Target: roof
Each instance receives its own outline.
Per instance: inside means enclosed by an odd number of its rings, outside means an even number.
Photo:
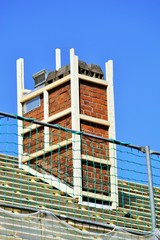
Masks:
[[[75,236],[75,231],[80,234],[79,229],[85,238],[85,233],[109,233],[115,226],[124,228],[127,232],[143,234],[151,231],[151,222],[148,187],[143,185],[120,180],[118,182],[119,206],[118,208],[114,210],[84,206],[77,203],[77,199],[67,196],[65,193],[53,188],[48,184],[44,182],[37,177],[27,173],[23,170],[18,168],[18,158],[5,155],[0,155],[0,176],[1,180],[0,191],[0,201],[1,209],[7,210],[15,214],[14,218],[12,219],[12,226],[16,224],[22,228],[22,221],[16,221],[13,225],[14,219],[16,219],[16,214],[29,213],[34,213],[37,211],[41,210],[52,213],[55,219],[58,218],[61,223],[65,223],[69,227],[74,227],[74,231],[70,231],[71,237]],[[8,219],[12,218],[6,214],[0,214],[1,221],[0,226],[3,230],[0,234],[4,236],[6,231],[8,235],[12,236],[13,232],[17,237],[20,236],[19,229],[18,227],[14,229],[9,227],[11,223]],[[155,188],[156,216],[157,214],[157,226],[160,226],[159,212],[160,192],[160,188]],[[30,239],[34,239],[31,236],[35,234],[30,231]],[[55,236],[59,234],[60,230],[56,229],[58,233],[54,232]],[[24,238],[15,238],[19,240]],[[83,239],[78,237],[75,239]],[[50,233],[53,231],[50,228]],[[32,230],[32,225],[30,225],[30,226]]]

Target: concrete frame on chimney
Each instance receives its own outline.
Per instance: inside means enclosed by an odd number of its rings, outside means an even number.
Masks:
[[[57,81],[38,89],[35,91],[31,91],[24,88],[24,60],[21,58],[17,60],[17,101],[18,115],[23,117],[22,105],[27,101],[42,94],[44,98],[44,119],[41,121],[48,123],[61,117],[71,113],[72,125],[72,130],[80,131],[80,120],[83,120],[103,125],[109,127],[109,138],[116,139],[115,126],[114,94],[113,81],[113,63],[110,59],[105,65],[106,69],[106,81],[92,77],[84,75],[78,73],[78,57],[74,53],[74,49],[70,49],[70,74]],[[72,146],[73,162],[73,182],[74,187],[73,189],[61,182],[55,177],[51,176],[49,177],[37,172],[33,169],[29,168],[25,163],[31,159],[35,157],[34,153],[29,156],[24,156],[23,149],[23,143],[22,134],[26,133],[31,130],[23,128],[23,124],[22,121],[18,120],[18,151],[19,167],[32,174],[37,176],[53,186],[56,187],[70,195],[79,199],[79,203],[83,203],[82,197],[86,194],[82,189],[82,180],[81,161],[85,156],[81,156],[81,149],[80,136],[72,133],[72,139],[59,143],[64,146],[73,142]],[[108,98],[108,121],[101,119],[85,115],[80,113],[79,104],[79,79],[90,82],[102,85],[106,87],[107,94]],[[72,82],[71,83],[71,108],[66,109],[52,116],[49,116],[49,100],[48,91],[68,81]],[[111,172],[111,197],[105,197],[104,200],[112,200],[112,208],[116,208],[118,204],[118,197],[117,174],[117,167],[115,149],[115,144],[113,149],[113,144],[111,143],[109,144],[110,150]],[[42,149],[36,153],[36,156],[39,156],[45,151],[55,150],[55,145],[49,147],[49,130],[46,126],[44,129],[45,135],[44,143],[45,143],[43,152]],[[61,54],[60,49],[56,49],[56,71],[61,67]],[[32,130],[40,126],[32,124]],[[96,159],[97,163],[100,160]],[[92,198],[92,195],[96,195],[90,193]],[[25,95],[24,93],[30,93]]]

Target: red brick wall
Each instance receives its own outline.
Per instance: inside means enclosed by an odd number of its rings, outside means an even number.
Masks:
[[[82,114],[86,114],[86,115],[98,118],[105,120],[108,120],[107,103],[107,98],[106,87],[101,85],[95,84],[90,82],[86,82],[82,80],[80,80],[80,113]]]
[[[63,130],[54,128],[50,128],[50,145],[56,144],[66,140],[67,141],[72,136],[70,132]],[[67,114],[69,115],[66,115],[52,122],[49,123],[51,124],[57,124],[65,128],[67,128],[71,129],[71,114]]]
[[[108,127],[100,124],[89,122],[90,121],[81,120],[81,131],[83,131],[87,133],[96,135],[101,137],[108,138],[109,135],[107,134],[109,134],[108,129]]]
[[[43,127],[41,127],[34,130],[33,130],[29,132],[24,134],[23,137],[23,152],[27,154],[28,155],[29,155],[33,153],[43,149],[44,147],[44,131]]]
[[[100,159],[106,160],[106,165],[104,164],[99,164],[92,162],[88,161],[87,159],[82,162],[82,176],[83,181],[82,182],[83,190],[90,192],[98,193],[104,195],[109,196],[110,194],[110,169],[108,164],[107,166],[107,164],[109,160],[109,146],[108,142],[103,140],[92,137],[83,136],[82,139],[82,154],[89,156],[92,156],[94,161],[94,157],[99,158],[100,162],[102,160]],[[101,137],[108,138],[108,128],[109,127],[98,124],[93,123],[86,121],[81,121],[81,131],[83,131],[86,133],[93,134]]]
[[[82,154],[93,156],[99,158],[105,159],[108,158],[108,142],[104,141],[89,137],[83,137],[82,140]],[[108,138],[108,127],[98,124],[93,123],[86,121],[81,121],[81,131],[84,131],[85,133],[92,134],[96,135],[101,137]]]
[[[98,164],[93,162],[90,162],[86,160],[82,162],[82,176],[83,174],[82,180],[83,178],[82,184],[83,190],[94,193],[101,194],[106,196],[110,196],[110,167],[102,164]]]
[[[62,111],[66,109],[71,107],[71,97],[70,86],[70,82],[67,82],[49,91],[49,116],[53,116],[52,115]]]
[[[32,130],[28,132],[23,135],[23,149],[24,153],[30,154],[43,149],[44,147],[44,127],[38,127],[34,130]],[[50,128],[49,131],[49,145],[59,144],[61,142],[66,140],[67,141],[70,137],[71,139],[71,133],[60,128]],[[49,124],[58,124],[63,127],[67,128],[71,128],[71,118],[70,114],[67,115],[59,119],[52,122]]]

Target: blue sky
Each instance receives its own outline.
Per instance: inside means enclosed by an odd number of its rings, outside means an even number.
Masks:
[[[32,89],[33,85],[32,75],[38,71],[45,68],[49,70],[55,69],[55,48],[61,48],[62,54],[62,65],[68,64],[69,60],[69,49],[74,47],[76,53],[80,59],[90,63],[98,64],[104,69],[105,62],[111,58],[114,62],[115,111],[116,115],[116,125],[117,139],[124,142],[128,142],[137,145],[148,145],[155,150],[160,151],[160,112],[159,108],[160,98],[160,8],[160,0],[76,0],[19,0],[9,1],[0,0],[0,69],[1,73],[0,81],[1,85],[0,104],[0,111],[12,113],[17,113],[16,90],[16,59],[22,57],[25,61],[25,88]]]

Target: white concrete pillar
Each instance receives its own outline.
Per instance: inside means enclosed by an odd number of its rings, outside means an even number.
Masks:
[[[78,69],[78,58],[74,53],[74,49],[70,49],[70,62],[71,82],[71,113],[72,129],[78,131],[80,131],[80,121],[79,112],[80,114],[79,105],[79,88]],[[79,197],[79,203],[82,203],[82,179],[81,160],[81,140],[80,135],[76,134],[72,134],[72,141],[73,139],[72,146],[73,168],[73,179],[74,191],[75,197]]]
[[[55,51],[56,59],[56,69],[57,71],[60,67],[61,69],[61,50],[57,48]]]
[[[24,90],[24,59],[21,58],[16,61],[17,77],[17,111],[19,116],[23,116],[23,114],[22,105],[20,101],[22,97]],[[23,121],[19,120],[18,121],[18,152],[19,168],[23,167],[22,166],[23,150],[23,139],[22,135],[23,129]]]
[[[106,63],[105,68],[106,66],[106,80],[108,84],[107,91],[108,109],[108,121],[110,122],[109,131],[109,138],[114,139],[116,139],[115,120],[115,114],[114,99],[114,95],[113,76],[113,62],[114,61],[110,60]],[[118,203],[118,190],[117,171],[117,163],[116,148],[116,144],[110,143],[109,144],[109,155],[111,163],[110,173],[111,175],[111,196],[113,200],[112,207],[114,209],[117,207]]]
[[[43,93],[44,99],[44,122],[47,122],[47,120],[49,116],[49,95],[47,90],[46,89]],[[46,127],[45,125],[44,130],[44,148],[47,148],[49,145],[49,127]]]

